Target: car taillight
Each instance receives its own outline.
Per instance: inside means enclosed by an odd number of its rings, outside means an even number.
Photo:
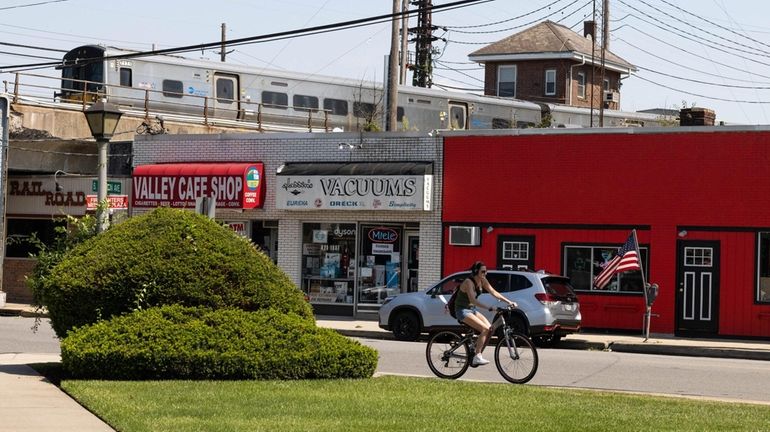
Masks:
[[[536,299],[546,306],[553,306],[558,304],[559,300],[555,297],[549,294],[545,293],[536,293],[535,295]]]

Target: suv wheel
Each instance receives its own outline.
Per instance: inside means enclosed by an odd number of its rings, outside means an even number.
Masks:
[[[420,325],[419,320],[415,313],[410,311],[402,311],[404,312],[399,312],[394,316],[391,327],[394,335],[397,340],[409,341],[413,341],[417,340],[420,334]]]
[[[533,337],[532,339],[537,346],[540,347],[549,348],[554,346],[561,340],[561,336],[554,335],[542,335]]]

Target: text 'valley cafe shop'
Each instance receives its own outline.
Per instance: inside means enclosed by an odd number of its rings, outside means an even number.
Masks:
[[[259,245],[297,284],[308,297],[317,313],[353,316],[357,312],[375,312],[388,296],[417,289],[419,224],[397,215],[427,213],[431,211],[433,190],[432,162],[291,162],[282,164],[268,174],[263,162],[245,163],[166,163],[136,166],[133,172],[133,209],[143,210],[160,206],[195,209],[201,197],[212,197],[216,207],[216,218]],[[266,193],[268,180],[273,180],[272,193]],[[263,241],[266,235],[272,241]]]

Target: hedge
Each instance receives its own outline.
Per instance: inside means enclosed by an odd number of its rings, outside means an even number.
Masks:
[[[299,316],[272,309],[249,312],[236,309],[215,310],[177,306],[165,306],[139,311],[72,330],[61,342],[62,365],[65,373],[74,378],[135,380],[140,379],[300,379],[323,378],[369,378],[374,373],[377,363],[377,352],[330,329],[321,328]]]

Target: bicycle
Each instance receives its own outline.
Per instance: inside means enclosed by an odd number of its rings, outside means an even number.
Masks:
[[[163,118],[160,116],[156,116],[154,122],[147,118],[137,127],[136,132],[138,134],[146,134],[153,135],[166,134],[167,130],[165,126]]]
[[[502,331],[494,351],[494,360],[498,371],[507,381],[517,384],[522,384],[528,382],[535,376],[538,366],[538,355],[535,346],[525,335],[515,332],[505,320],[505,315],[512,310],[507,307],[498,307],[490,331],[493,335],[498,328],[502,327]],[[431,336],[426,346],[426,358],[431,371],[440,378],[451,379],[458,379],[466,372],[469,367],[478,367],[471,364],[471,360],[475,354],[475,344],[478,334],[468,326],[464,325],[467,330],[464,336],[453,331],[441,331]]]

